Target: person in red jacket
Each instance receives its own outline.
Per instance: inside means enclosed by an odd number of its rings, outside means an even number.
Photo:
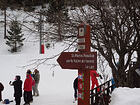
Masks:
[[[94,70],[90,70],[90,74],[92,83],[91,89],[94,89],[95,85],[96,85],[97,88],[99,86],[98,82],[97,77],[99,77],[99,74]],[[100,91],[99,88],[96,90]]]
[[[2,92],[4,89],[4,87],[2,83],[0,81],[0,101],[2,101]]]
[[[24,82],[24,98],[25,104],[23,105],[30,105],[30,101],[32,100],[32,81],[33,81],[31,76],[31,72],[32,71],[28,70],[27,69],[26,78]]]

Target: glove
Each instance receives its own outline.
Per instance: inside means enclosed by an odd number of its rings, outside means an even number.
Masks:
[[[10,80],[9,85],[12,85],[12,82]]]

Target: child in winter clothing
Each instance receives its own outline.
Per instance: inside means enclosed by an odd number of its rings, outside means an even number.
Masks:
[[[2,92],[4,89],[4,87],[2,83],[0,81],[0,101],[2,101]]]
[[[20,105],[21,101],[22,93],[22,80],[20,80],[20,76],[18,74],[15,78],[15,81],[11,83],[11,80],[9,84],[12,86],[14,86],[14,94],[16,105]]]

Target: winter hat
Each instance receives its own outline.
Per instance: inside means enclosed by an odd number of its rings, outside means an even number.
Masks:
[[[40,72],[36,69],[33,71],[36,73]]]
[[[18,74],[16,77],[16,80],[20,80],[20,76]]]
[[[29,70],[27,70],[27,74],[31,74],[31,71]]]

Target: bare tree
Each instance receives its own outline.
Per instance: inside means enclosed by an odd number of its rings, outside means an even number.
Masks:
[[[131,20],[131,15],[128,10],[124,7],[119,6],[117,7],[113,7],[109,6],[111,4],[108,4],[109,7],[108,9],[107,6],[103,1],[100,3],[98,3],[98,7],[96,4],[97,7],[94,6],[94,10],[95,8],[98,12],[98,15],[96,15],[98,18],[97,22],[93,24],[91,23],[93,29],[92,32],[93,33],[92,38],[95,43],[91,45],[93,46],[92,47],[98,50],[104,57],[108,62],[110,67],[111,67],[113,76],[115,80],[117,86],[128,86],[127,76],[127,72],[126,72],[130,64],[130,63],[133,59],[133,55],[136,50],[138,46],[139,41],[138,40],[138,36],[136,33],[136,29],[134,25],[132,18]]]
[[[140,1],[138,0],[110,0],[114,7],[115,7],[119,6],[127,9],[127,13],[130,14],[130,18],[133,24],[135,31],[135,35],[137,36],[137,40],[140,40]],[[129,86],[133,87],[135,86],[137,82],[133,79],[135,79],[134,75],[135,76],[134,74],[136,73],[135,70],[140,67],[140,61],[139,63],[140,59],[140,41],[137,41],[137,46],[135,50],[137,54],[137,56],[135,61],[136,62],[132,64],[134,65],[130,65],[130,70],[128,72],[128,81],[130,81],[129,84]],[[137,79],[137,81],[140,81],[140,79]]]
[[[117,6],[115,7],[107,0],[91,0],[93,1],[89,1],[89,6],[85,7],[87,8],[80,7],[77,11],[81,11],[79,12],[74,12],[78,14],[77,15],[75,19],[87,22],[88,23],[92,26],[91,31],[91,39],[92,41],[91,46],[94,50],[95,49],[105,58],[112,70],[112,73],[116,83],[116,86],[128,86],[129,84],[127,80],[127,71],[132,70],[132,68],[129,68],[131,61],[133,61],[135,57],[137,57],[138,56],[134,54],[138,47],[139,43],[139,41],[137,31],[135,25],[137,23],[134,23],[131,12],[126,8],[121,6]]]

